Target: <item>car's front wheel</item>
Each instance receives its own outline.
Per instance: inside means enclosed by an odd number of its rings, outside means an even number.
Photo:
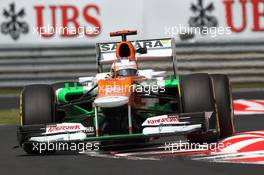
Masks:
[[[20,114],[21,126],[31,125],[38,124],[45,124],[54,123],[55,121],[55,117],[54,112],[55,104],[54,93],[52,87],[48,85],[40,84],[38,85],[30,85],[23,88],[20,98]],[[38,152],[34,150],[33,151],[33,147],[32,143],[27,143],[22,145],[23,149],[29,154],[37,154]]]

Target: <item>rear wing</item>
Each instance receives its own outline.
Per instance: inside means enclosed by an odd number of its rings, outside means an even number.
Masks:
[[[136,51],[139,48],[147,48],[147,53],[145,54],[136,53],[136,58],[138,61],[151,60],[165,60],[172,61],[172,64],[175,77],[176,75],[176,57],[175,46],[175,42],[174,38],[165,38],[161,39],[157,39],[143,40],[131,41]],[[101,73],[103,70],[103,65],[112,64],[115,59],[116,61],[116,46],[118,42],[111,42],[107,43],[97,43],[96,46],[96,53],[97,65],[98,73]]]

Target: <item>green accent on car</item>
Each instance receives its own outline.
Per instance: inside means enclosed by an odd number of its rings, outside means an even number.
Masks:
[[[154,103],[156,104],[152,107],[149,108],[152,109],[153,109],[165,111],[170,111],[171,109],[171,103],[173,102],[170,102],[166,103],[164,105],[160,105],[159,103]]]
[[[68,102],[67,99],[68,96],[80,96],[84,94],[84,90],[83,86],[78,86],[77,82],[75,82],[73,87],[70,87],[69,83],[65,83],[65,88],[61,88],[58,92],[57,95],[57,99],[59,103],[63,104]],[[90,116],[94,113],[94,109],[93,109],[90,111],[88,111],[84,109],[77,105],[73,105],[73,106],[66,110],[66,116],[76,116],[85,115]],[[75,121],[70,121],[73,122]]]
[[[69,83],[65,83],[65,88],[63,88],[59,90],[57,98],[59,103],[67,103],[68,101],[66,99],[67,96],[74,95],[83,95],[84,92],[83,87],[84,86],[78,86],[77,83],[76,84],[75,82],[73,87],[70,87]]]
[[[170,78],[166,80],[165,81],[165,88],[173,88],[178,86],[179,84],[179,78],[178,76],[175,80],[174,77],[170,76]]]

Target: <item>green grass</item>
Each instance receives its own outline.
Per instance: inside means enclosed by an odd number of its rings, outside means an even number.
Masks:
[[[17,109],[3,109],[5,110],[0,110],[0,124],[19,124],[19,110]]]

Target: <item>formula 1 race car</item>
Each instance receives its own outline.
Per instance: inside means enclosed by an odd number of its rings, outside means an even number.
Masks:
[[[49,85],[41,84],[25,86],[20,97],[20,125],[18,129],[18,137],[19,145],[28,153],[34,153],[33,143],[84,142],[98,142],[103,145],[119,143],[130,143],[137,142],[144,143],[164,136],[185,135],[190,142],[211,142],[232,135],[234,131],[232,98],[229,80],[226,75],[218,74],[210,75],[206,73],[201,73],[186,75],[178,75],[176,71],[176,63],[175,42],[173,38],[127,41],[127,35],[136,35],[137,31],[124,30],[116,32],[111,32],[109,36],[122,36],[122,42],[100,43],[96,44],[98,73],[92,77],[80,77],[78,81],[61,82]],[[151,69],[139,70],[138,62],[151,61],[160,60],[170,60],[172,67],[172,74],[168,75],[168,71],[155,71]],[[105,69],[111,65],[107,72]]]

